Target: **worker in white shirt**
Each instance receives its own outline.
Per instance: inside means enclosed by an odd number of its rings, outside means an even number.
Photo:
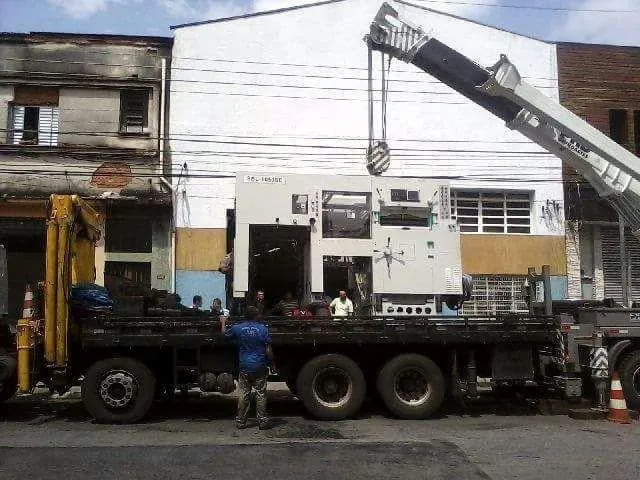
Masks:
[[[211,305],[211,311],[214,315],[218,315],[229,316],[229,310],[227,309],[222,306],[222,302],[220,298],[214,298]]]
[[[348,298],[345,290],[339,290],[339,297],[334,299],[330,304],[330,308],[333,316],[338,317],[343,317],[352,316],[354,312],[353,304],[351,300]]]

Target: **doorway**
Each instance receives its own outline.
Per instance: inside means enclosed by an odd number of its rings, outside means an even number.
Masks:
[[[299,300],[304,300],[307,281],[305,277],[308,270],[305,266],[308,261],[310,234],[309,227],[295,226],[251,225],[249,233],[249,299],[253,299],[258,290],[263,290],[265,294],[265,308],[269,310],[289,292]]]
[[[354,305],[354,313],[357,315],[370,315],[372,311],[372,261],[371,257],[355,257],[325,256],[323,259],[323,285],[324,293],[332,299],[338,296],[339,290],[346,290],[348,298],[351,299]]]
[[[21,218],[0,218],[0,244],[4,245],[6,251],[8,299],[8,318],[13,324],[21,317],[22,313],[26,285],[29,284],[35,293],[38,282],[45,279],[45,223],[43,219]]]

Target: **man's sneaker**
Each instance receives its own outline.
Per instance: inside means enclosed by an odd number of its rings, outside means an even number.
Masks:
[[[261,420],[258,425],[259,430],[265,430],[269,429],[270,425],[270,424],[269,420],[268,420],[264,419],[266,420]]]
[[[235,422],[236,428],[239,429],[243,429],[247,428],[247,426],[246,422]]]

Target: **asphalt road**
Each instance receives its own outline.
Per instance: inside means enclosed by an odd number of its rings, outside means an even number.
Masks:
[[[407,421],[391,418],[375,405],[366,406],[359,418],[340,422],[325,422],[306,418],[300,404],[280,385],[269,394],[273,427],[265,432],[250,428],[238,432],[233,425],[234,400],[231,396],[213,395],[168,403],[158,403],[146,422],[134,425],[97,425],[88,418],[76,395],[47,401],[36,396],[18,398],[3,406],[0,415],[0,479],[26,478],[105,479],[223,478],[336,479],[494,479],[593,479],[624,480],[640,478],[640,425],[621,426],[602,421],[579,421],[560,415],[541,415],[528,408],[483,405],[466,414],[450,411],[429,421]]]

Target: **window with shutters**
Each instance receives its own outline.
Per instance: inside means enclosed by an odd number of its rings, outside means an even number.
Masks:
[[[58,142],[58,107],[22,105],[13,105],[12,110],[12,114],[11,143],[15,145],[26,145],[57,146]]]
[[[148,133],[148,112],[149,92],[146,90],[121,90],[120,95],[120,132],[127,134],[144,134]]]
[[[489,192],[451,191],[452,218],[457,219],[461,233],[508,233],[527,234],[531,233],[531,196],[529,192]]]

